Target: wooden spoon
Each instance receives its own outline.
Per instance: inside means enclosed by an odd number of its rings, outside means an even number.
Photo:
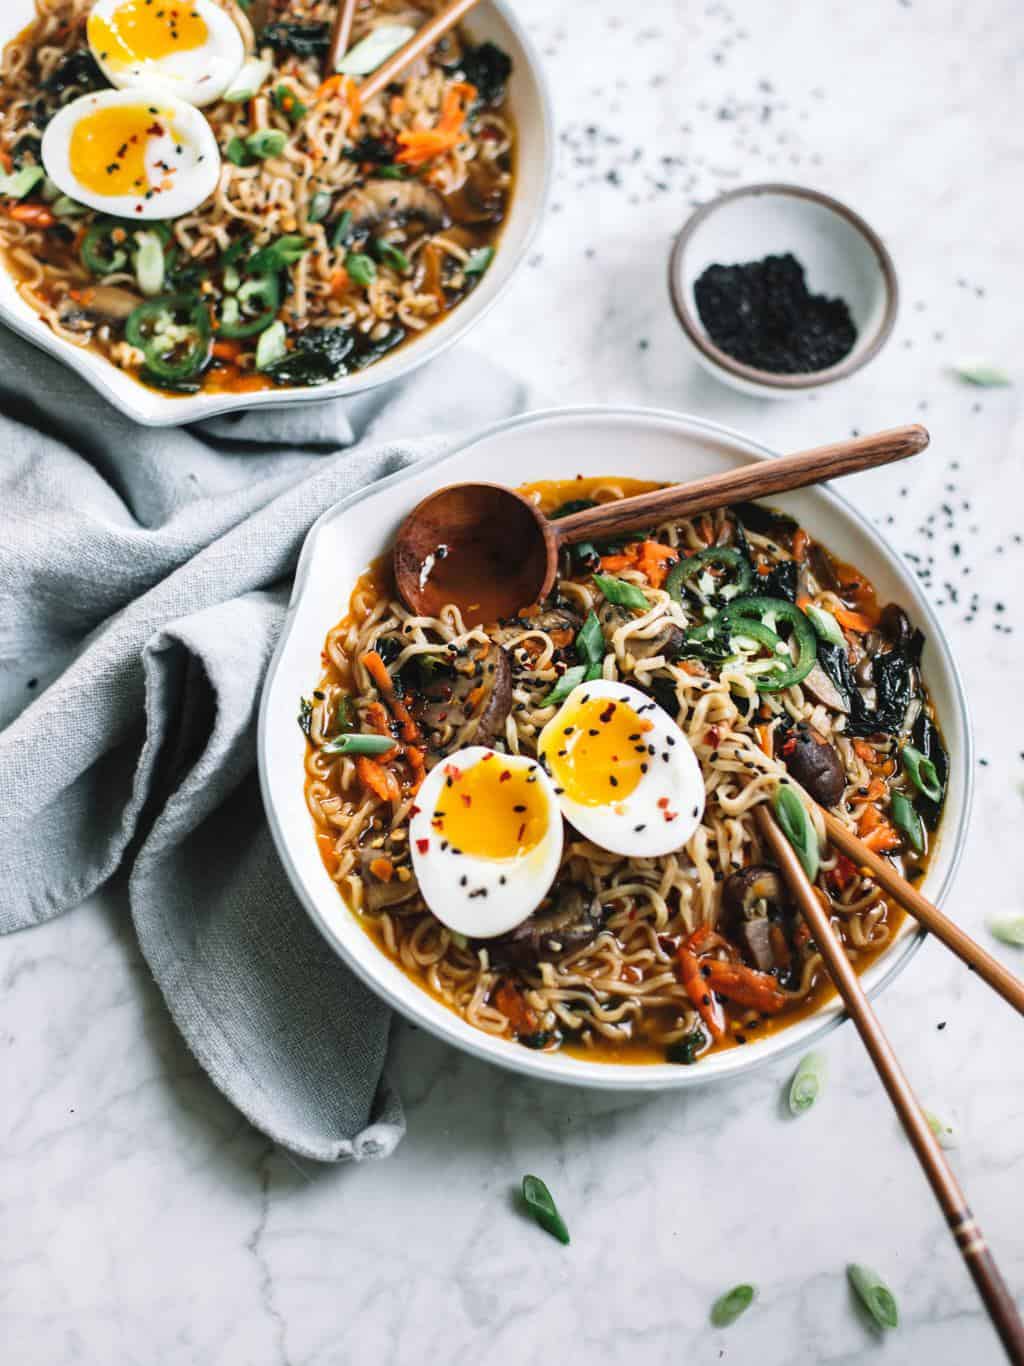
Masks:
[[[753,500],[904,459],[925,450],[930,438],[923,426],[911,425],[779,458],[754,462],[723,473],[605,504],[551,522],[530,502],[508,487],[486,483],[464,483],[444,487],[424,499],[403,522],[394,546],[394,571],[398,592],[410,609],[419,615],[436,616],[444,604],[456,603],[468,623],[505,619],[547,596],[553,587],[561,547],[592,539],[604,539],[657,524],[671,517],[685,518],[732,503]]]

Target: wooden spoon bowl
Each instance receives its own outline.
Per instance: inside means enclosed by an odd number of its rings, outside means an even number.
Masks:
[[[394,550],[396,589],[411,611],[433,617],[448,602],[459,606],[467,625],[509,618],[547,596],[555,583],[560,548],[591,539],[605,539],[652,526],[673,517],[686,518],[736,502],[748,501],[908,458],[924,450],[930,439],[924,427],[912,425],[791,455],[744,465],[725,473],[604,504],[550,522],[533,504],[511,489],[488,483],[466,483],[445,487],[426,497],[401,524]]]

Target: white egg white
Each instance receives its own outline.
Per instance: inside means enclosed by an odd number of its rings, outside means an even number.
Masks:
[[[219,179],[221,162],[219,147],[207,119],[190,104],[157,91],[137,88],[128,90],[104,91],[83,95],[60,110],[47,125],[42,142],[42,161],[47,174],[63,193],[81,203],[112,216],[135,221],[172,219],[196,210],[214,191]],[[150,185],[150,194],[102,194],[78,180],[71,163],[71,141],[76,124],[101,108],[144,106],[153,113],[154,124],[164,131],[148,138],[145,159]]]
[[[552,783],[538,763],[528,757],[499,754],[481,745],[459,750],[433,768],[419,789],[409,827],[411,858],[421,893],[435,916],[451,930],[473,938],[486,939],[508,932],[528,918],[546,896],[560,865],[563,843],[563,823]],[[507,767],[536,773],[537,791],[543,796],[548,816],[547,831],[538,844],[515,859],[493,860],[455,851],[432,824],[434,814],[448,789],[447,783],[453,769],[464,772],[478,763],[497,761]]]
[[[586,838],[600,847],[625,856],[658,857],[682,848],[698,827],[705,807],[705,787],[700,765],[689,741],[672,718],[659,706],[635,687],[614,681],[602,680],[581,684],[571,692],[538,738],[541,752],[564,730],[567,720],[584,699],[605,698],[627,704],[652,726],[642,737],[649,750],[648,768],[630,794],[619,798],[610,787],[606,804],[590,805],[575,800],[556,786],[557,798],[566,820]]]
[[[90,50],[107,79],[118,88],[143,87],[169,94],[198,107],[209,105],[221,97],[240,70],[245,60],[244,43],[239,29],[227,12],[209,0],[179,0],[182,7],[198,13],[209,31],[203,45],[154,58],[139,54],[135,60],[118,59],[97,42],[93,29],[88,32]],[[125,0],[97,0],[89,19],[101,19],[116,28],[118,10]]]

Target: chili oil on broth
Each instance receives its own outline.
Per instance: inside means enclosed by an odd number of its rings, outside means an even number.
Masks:
[[[722,787],[720,760],[710,757],[738,742],[752,755],[752,732],[735,716],[729,725],[721,686],[693,673],[694,682],[708,684],[692,693],[684,684],[686,705],[679,722],[696,750],[711,794],[703,825],[685,851],[647,862],[639,871],[567,831],[564,868],[593,875],[599,886],[606,932],[586,947],[535,969],[505,964],[482,967],[472,942],[462,947],[428,910],[368,912],[351,832],[358,825],[363,842],[381,841],[389,833],[387,812],[376,830],[366,825],[371,809],[354,776],[351,760],[326,763],[318,748],[337,697],[356,695],[358,709],[378,700],[355,662],[360,652],[402,620],[387,556],[359,576],[345,617],[328,634],[314,703],[306,764],[306,794],[324,864],[365,933],[421,988],[474,1025],[511,1041],[518,1036],[507,1013],[509,983],[519,992],[529,1018],[541,1021],[553,1002],[574,1011],[581,992],[607,996],[599,1027],[563,1030],[560,1044],[541,1027],[530,1046],[557,1047],[587,1061],[647,1064],[664,1061],[673,1044],[693,1033],[696,1017],[679,985],[674,956],[679,943],[702,924],[717,924],[722,913],[720,885],[727,873],[762,860],[749,814],[758,797],[743,807],[745,787],[764,794],[786,772],[781,762],[763,755],[726,784],[726,799],[740,817],[716,814],[714,793]],[[876,961],[898,934],[904,913],[853,868],[846,887],[837,890],[829,880],[844,861],[829,849],[817,892],[832,912],[832,921],[859,973]],[[708,1052],[743,1046],[816,1013],[835,993],[812,944],[806,950],[784,1010],[774,1015],[724,1002],[727,1029]],[[519,489],[549,513],[574,500],[604,501],[660,487],[650,480],[584,478],[535,482]],[[856,829],[861,794],[900,781],[894,760],[878,749],[870,766],[836,735],[849,764],[848,781],[837,815]],[[529,613],[520,624],[466,632],[455,614],[438,620],[442,638],[496,638],[531,665],[561,651],[531,635]],[[856,608],[875,625],[883,612],[869,580],[852,567],[830,557],[830,564],[851,590]],[[692,552],[731,515],[725,512],[656,532]],[[526,721],[514,710],[498,742],[534,755],[529,743],[530,709]],[[411,642],[390,664],[395,673],[422,649],[421,626],[405,622]],[[926,873],[928,857],[893,852],[898,865],[915,882]],[[560,578],[558,591],[573,599],[591,576],[572,572]],[[804,711],[821,724],[820,707],[791,697],[787,694],[791,722]],[[792,554],[780,539],[752,536],[758,553],[769,543],[780,560]],[[641,999],[643,1008],[635,1017],[629,1003]]]
[[[209,364],[190,375],[153,375],[144,352],[125,339],[125,296],[144,302],[131,262],[102,275],[82,264],[82,240],[105,216],[93,211],[58,218],[40,186],[0,213],[0,251],[22,298],[63,341],[93,351],[168,396],[198,392],[242,394],[322,383],[373,364],[444,320],[482,281],[496,251],[515,191],[517,136],[500,79],[491,102],[464,99],[464,125],[457,144],[419,163],[398,163],[399,135],[440,125],[447,96],[461,81],[459,59],[481,51],[461,25],[361,112],[350,106],[348,87],[320,96],[322,52],[308,58],[256,43],[256,52],[273,58],[273,69],[253,100],[233,103],[221,99],[202,110],[214,131],[223,161],[221,187],[197,211],[168,222],[164,284],[158,296],[198,295],[213,321]],[[105,77],[89,67],[86,25],[93,0],[38,0],[39,17],[5,46],[0,91],[0,161],[5,169],[36,165],[45,122],[66,103],[94,89],[109,89]],[[258,335],[238,337],[219,320],[232,301],[222,257],[247,234],[252,238],[246,254],[235,262],[247,284],[246,262],[283,238],[299,236],[311,245],[303,257],[280,270],[277,308],[262,320],[285,325],[287,351],[276,368],[256,368]],[[428,18],[444,0],[360,0],[353,28],[353,47],[377,22],[410,23],[413,10]],[[337,240],[344,200],[367,185],[376,195],[383,187],[399,197],[399,207],[364,229],[356,225]],[[270,18],[279,25],[329,28],[335,13],[334,0],[295,0],[277,5]],[[235,166],[228,150],[261,129],[283,134],[287,141],[281,154]],[[344,360],[320,344],[325,327],[350,332],[355,341]],[[405,213],[406,197],[420,186],[441,218]],[[347,269],[353,256],[370,258],[374,277],[368,284]],[[297,121],[279,105],[282,88],[307,112]],[[410,263],[406,270],[387,249],[396,248]]]

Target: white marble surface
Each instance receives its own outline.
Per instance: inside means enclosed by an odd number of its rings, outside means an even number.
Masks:
[[[368,1363],[759,1363],[989,1363],[1001,1354],[924,1184],[849,1025],[828,1042],[834,1077],[826,1100],[799,1123],[780,1116],[785,1064],[737,1086],[642,1102],[547,1088],[489,1070],[402,1026],[395,1033],[394,1068],[409,1111],[409,1137],[389,1163],[315,1171],[274,1150],[216,1095],[178,1040],[132,944],[123,897],[116,888],[60,921],[0,943],[0,1342],[11,1365],[334,1366]],[[1018,101],[1024,31],[1018,0],[719,3],[518,0],[552,74],[561,140],[553,204],[529,267],[473,340],[525,375],[537,402],[625,401],[697,411],[789,448],[909,419],[928,422],[935,446],[921,468],[859,477],[850,490],[924,566],[967,678],[981,756],[972,837],[951,909],[979,937],[991,909],[1021,904],[1024,729],[1017,696],[1024,673],[1021,390],[973,391],[950,377],[950,364],[973,353],[1021,370],[1021,145]],[[668,243],[691,204],[735,183],[777,177],[807,182],[845,197],[884,233],[900,269],[904,305],[893,341],[877,363],[836,390],[774,407],[737,396],[699,373],[685,354],[664,286]],[[880,1004],[880,1015],[924,1100],[960,1121],[963,1145],[952,1157],[1012,1286],[1024,1293],[1020,1190],[1024,1171],[1024,1061],[1018,1019],[934,945],[927,944]],[[905,1322],[883,1342],[853,1312],[842,1269],[850,1259],[876,1265],[898,1294]],[[565,1250],[513,1213],[512,1188],[526,1169],[548,1178],[574,1233]],[[741,1278],[761,1287],[757,1307],[724,1333],[707,1326],[711,1299]]]

